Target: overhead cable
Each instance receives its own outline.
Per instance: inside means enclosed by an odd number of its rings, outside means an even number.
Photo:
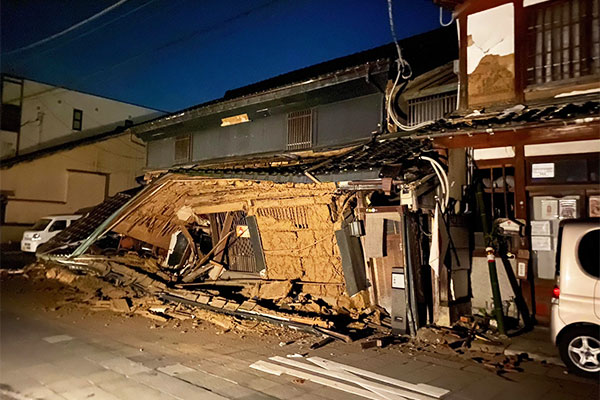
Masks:
[[[122,14],[118,15],[114,18],[79,34],[78,35],[67,40],[57,44],[54,46],[35,53],[30,55],[25,58],[27,59],[34,57],[39,57],[42,55],[63,47],[74,41],[90,35],[95,32],[142,9],[159,0],[150,0]]]
[[[127,2],[129,0],[119,0],[119,1],[88,18],[62,31],[45,38],[33,43],[26,46],[22,47],[3,53],[4,56],[13,54],[33,48],[62,36],[96,19]]]
[[[402,51],[397,38],[393,19],[393,15],[392,0],[387,0],[388,8],[388,13],[390,28],[393,40],[398,54],[398,58],[399,70],[401,74],[403,79],[408,80],[412,75],[412,71],[410,66],[406,60],[402,57]]]
[[[432,123],[434,121],[429,121],[414,125],[415,126],[409,126],[402,123],[395,112],[392,102],[400,78],[407,80],[411,78],[412,74],[412,70],[408,62],[403,57],[401,48],[396,35],[393,17],[393,13],[392,0],[387,0],[389,23],[391,32],[398,55],[398,73],[387,100],[387,113],[397,127],[404,131],[412,131],[420,129]]]
[[[443,21],[443,9],[444,8],[440,7],[439,16],[439,22],[442,27],[447,27],[451,25],[454,22],[455,18],[454,13],[451,14],[451,18],[449,22],[445,23]]]

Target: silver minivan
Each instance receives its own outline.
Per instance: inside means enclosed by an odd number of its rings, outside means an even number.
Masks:
[[[561,358],[570,371],[584,376],[595,377],[600,376],[600,219],[590,220],[564,220],[561,224],[558,238],[556,264],[556,284],[553,290],[553,296],[551,316],[551,332],[554,343],[558,346]]]
[[[76,214],[70,215],[56,215],[44,217],[39,220],[28,230],[24,232],[21,242],[21,251],[35,253],[38,246],[46,242],[63,230],[70,226],[72,222],[82,217],[82,215]]]

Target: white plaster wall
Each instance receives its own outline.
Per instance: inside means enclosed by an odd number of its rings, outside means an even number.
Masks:
[[[82,131],[97,128],[116,123],[122,123],[126,120],[156,113],[156,111],[146,108],[100,97],[32,81],[25,80],[24,86],[23,103],[21,122],[21,134],[19,151],[27,150],[51,140],[81,132],[72,130],[73,110],[78,109],[83,111],[83,122]],[[4,83],[3,102],[10,104],[19,104],[20,88],[14,84]]]
[[[470,37],[470,44],[467,48],[467,73],[470,74],[475,70],[481,60],[485,55],[492,54],[502,56],[514,53],[514,5],[510,3],[469,15],[467,19],[467,36]]]
[[[17,133],[8,131],[0,130],[0,158],[14,156],[15,154],[17,137]]]
[[[523,6],[526,7],[541,3],[549,1],[550,0],[524,0],[523,2]]]
[[[526,157],[539,156],[566,154],[574,154],[585,153],[600,152],[600,139],[591,139],[593,140],[576,141],[566,142],[550,143],[527,145],[524,146],[524,153]]]
[[[40,217],[50,214],[71,213],[82,207],[88,207],[96,204],[104,199],[105,179],[102,175],[92,174],[82,174],[71,170],[103,173],[109,175],[108,196],[136,186],[135,177],[144,174],[146,147],[134,141],[130,134],[126,133],[103,141],[59,152],[27,162],[22,162],[10,168],[0,170],[0,190],[14,192],[14,196],[9,197],[6,212],[6,223],[32,223]]]
[[[490,314],[493,309],[493,299],[490,282],[488,265],[486,257],[473,257],[472,262],[471,276],[472,296],[472,308],[475,313],[479,313],[480,309],[484,309]],[[496,259],[496,265],[501,296],[503,303],[506,301],[512,301],[509,310],[509,316],[516,317],[518,313],[513,300],[514,295],[502,263],[501,259]],[[516,274],[515,264],[514,260],[510,260],[513,270]]]

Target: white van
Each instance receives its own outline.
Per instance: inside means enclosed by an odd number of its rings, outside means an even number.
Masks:
[[[83,215],[57,215],[44,217],[37,221],[31,229],[24,232],[21,244],[21,251],[26,252],[31,252],[35,253],[39,245],[46,242],[63,230],[67,228],[74,221],[80,218]]]
[[[568,220],[561,223],[557,247],[556,284],[553,291],[553,300],[551,316],[551,328],[552,340],[558,347],[562,361],[573,372],[584,376],[595,377],[600,376],[600,219],[591,220]]]

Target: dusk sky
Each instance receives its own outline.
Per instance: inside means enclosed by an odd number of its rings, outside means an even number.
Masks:
[[[128,0],[96,19],[52,40],[31,48],[18,50],[64,30],[115,4],[115,0],[74,1],[60,0],[3,0],[1,9],[2,41],[2,72],[168,111],[174,111],[223,96],[226,90],[242,86],[300,68],[381,45],[392,41],[388,20],[386,0]],[[401,38],[438,28],[439,9],[429,0],[395,0],[393,4],[397,34]]]

